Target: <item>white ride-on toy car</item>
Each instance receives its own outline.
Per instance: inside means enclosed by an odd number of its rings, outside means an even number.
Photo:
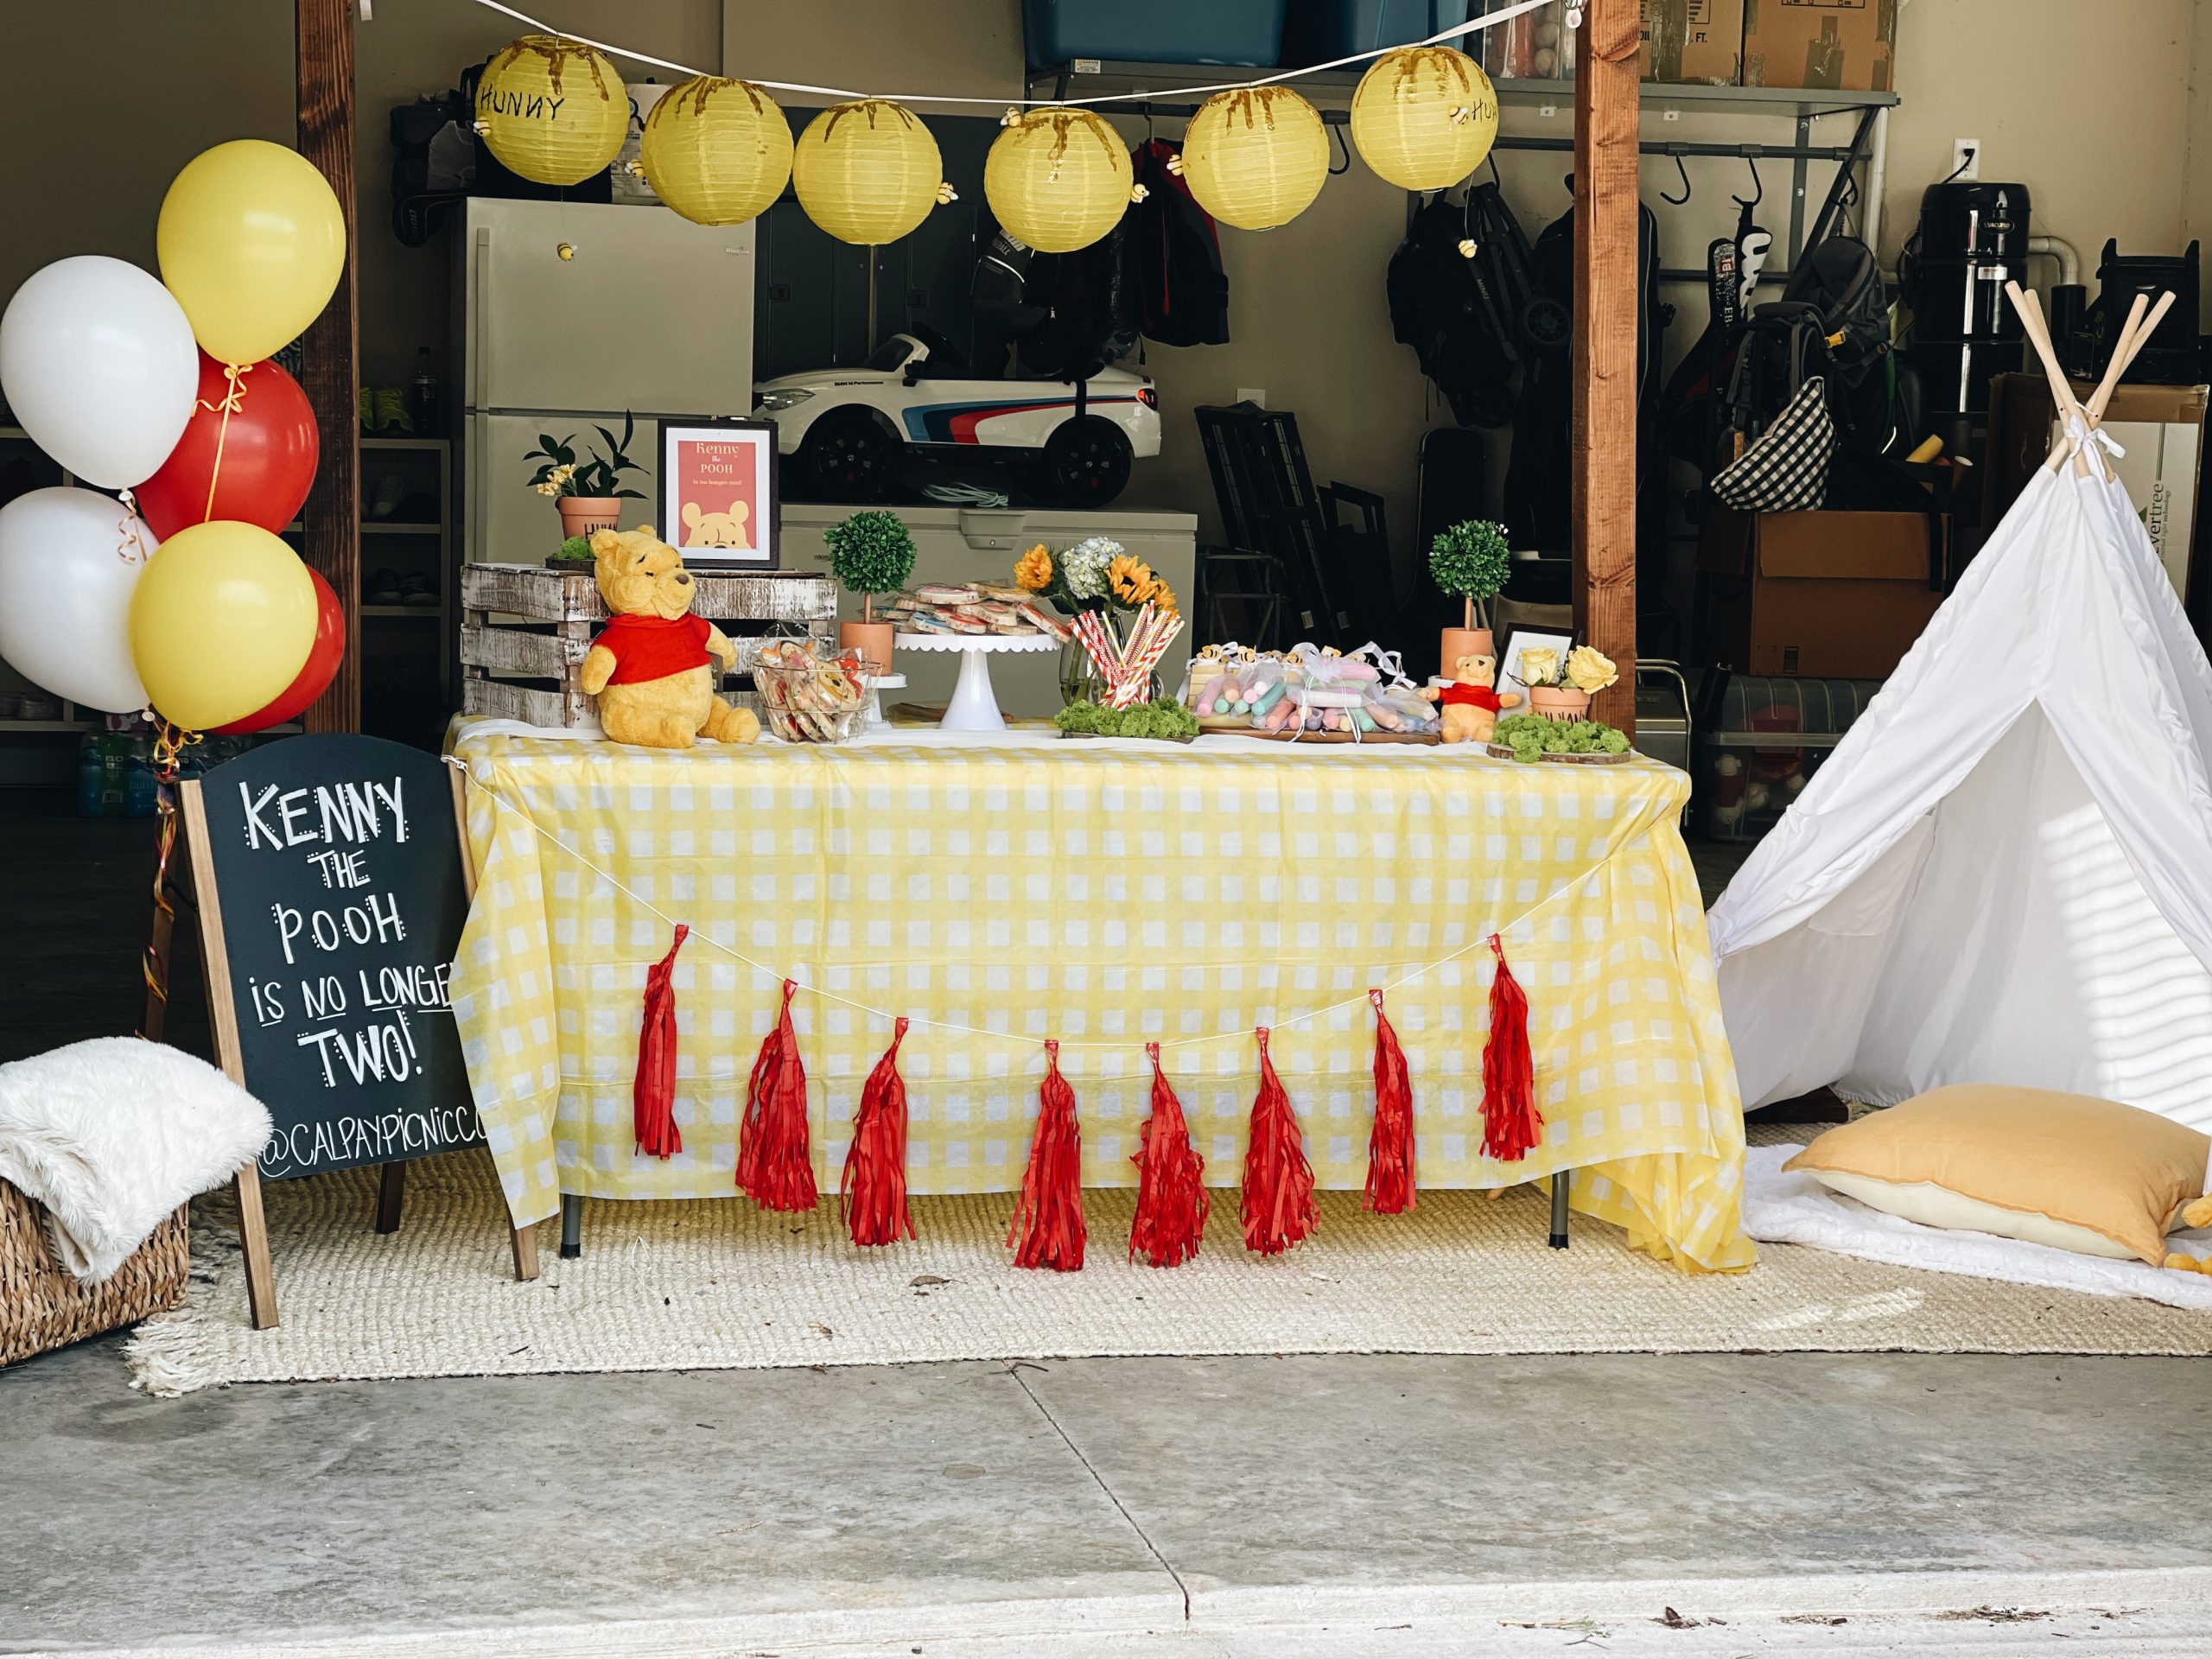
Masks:
[[[913,458],[1011,460],[1040,467],[1047,493],[1070,506],[1094,509],[1108,505],[1127,486],[1133,458],[1157,456],[1161,437],[1156,390],[1149,377],[1109,366],[1083,383],[975,378],[954,346],[925,327],[891,337],[860,367],[794,372],[755,386],[754,412],[777,423],[786,487],[800,497],[866,502],[882,499],[905,461]]]

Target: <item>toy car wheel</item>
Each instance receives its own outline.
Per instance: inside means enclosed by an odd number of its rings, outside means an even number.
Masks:
[[[804,483],[812,493],[830,500],[868,502],[880,499],[889,486],[901,444],[873,414],[864,409],[851,408],[827,412],[810,428],[795,457]]]
[[[1095,509],[1109,505],[1127,486],[1134,456],[1128,436],[1114,423],[1094,416],[1066,422],[1053,431],[1044,448],[1045,467],[1054,493],[1069,506]]]

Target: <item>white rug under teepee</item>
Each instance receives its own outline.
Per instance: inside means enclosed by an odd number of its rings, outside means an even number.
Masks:
[[[1478,1193],[1428,1192],[1408,1217],[1363,1216],[1356,1193],[1323,1194],[1319,1235],[1287,1256],[1263,1262],[1243,1250],[1233,1192],[1218,1192],[1205,1251],[1192,1264],[1161,1272],[1124,1262],[1133,1193],[1088,1192],[1090,1260],[1077,1274],[1015,1271],[1003,1246],[1012,1195],[918,1200],[919,1241],[863,1253],[844,1240],[833,1203],[803,1218],[769,1215],[747,1202],[588,1205],[582,1258],[560,1261],[554,1226],[541,1229],[542,1281],[515,1282],[489,1160],[467,1154],[412,1166],[403,1230],[380,1237],[369,1229],[375,1177],[358,1172],[266,1185],[282,1325],[253,1332],[230,1227],[208,1212],[194,1218],[195,1281],[186,1308],[143,1325],[130,1348],[140,1386],[170,1393],[234,1382],[429,1376],[734,1368],[1109,1355],[1391,1352],[1480,1354],[1769,1351],[2212,1354],[2212,1314],[1894,1267],[1791,1246],[1761,1246],[1759,1265],[1746,1275],[1690,1277],[1630,1251],[1618,1229],[1577,1217],[1572,1249],[1548,1249],[1545,1198],[1528,1186],[1494,1202]]]

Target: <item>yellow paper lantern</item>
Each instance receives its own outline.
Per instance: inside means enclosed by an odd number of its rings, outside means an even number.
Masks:
[[[741,80],[701,75],[678,85],[660,97],[645,120],[639,159],[645,177],[663,202],[684,218],[706,225],[734,225],[752,219],[777,200],[791,175],[794,148],[788,122],[779,105],[764,90]]]
[[[1330,148],[1323,122],[1311,104],[1287,86],[1269,86],[1216,93],[1202,105],[1186,127],[1179,168],[1198,204],[1219,221],[1246,230],[1264,230],[1284,224],[1305,210],[1317,197],[1327,175]]]
[[[558,35],[531,34],[519,36],[494,57],[480,79],[475,107],[478,127],[494,156],[512,172],[532,181],[559,187],[577,185],[612,164],[626,137],[630,105],[625,84],[612,60],[592,47]]]
[[[1376,60],[1360,80],[1351,101],[1350,120],[1352,140],[1370,168],[1386,181],[1410,192],[1446,189],[1471,175],[1490,152],[1500,120],[1496,93],[1485,73],[1471,57],[1446,46],[1400,48]]]
[[[1065,254],[1094,244],[1114,230],[1132,196],[1133,170],[1128,149],[1104,118],[1086,109],[1048,107],[1011,115],[988,155],[984,177],[985,195],[1001,226],[1015,239],[1040,252]]]
[[[894,241],[916,228],[938,202],[952,199],[943,180],[942,161],[935,139],[918,116],[895,103],[870,98],[836,105],[819,112],[799,137],[792,160],[793,185],[802,207],[818,226],[839,240],[859,245],[879,245]]]
[[[286,691],[306,663],[315,640],[320,606],[315,579],[291,548],[274,534],[251,523],[218,520],[188,525],[163,542],[146,564],[132,593],[128,626],[134,664],[156,711],[192,731],[213,729],[251,716]]]

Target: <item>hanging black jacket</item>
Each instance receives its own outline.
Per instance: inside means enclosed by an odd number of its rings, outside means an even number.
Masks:
[[[1147,190],[1147,199],[1132,206],[1122,223],[1129,272],[1144,336],[1162,344],[1179,346],[1220,344],[1229,341],[1228,289],[1214,221],[1197,203],[1184,179],[1167,170],[1167,159],[1178,153],[1176,145],[1156,138],[1137,147],[1133,156],[1136,182]]]

